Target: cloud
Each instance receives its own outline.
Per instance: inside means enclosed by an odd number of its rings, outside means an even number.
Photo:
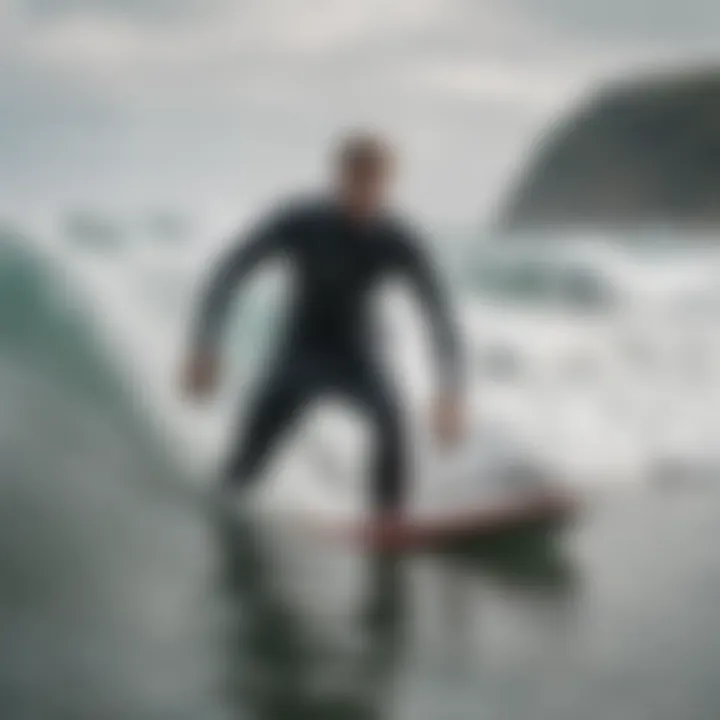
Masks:
[[[529,66],[522,64],[485,58],[481,59],[463,59],[413,63],[403,74],[403,80],[408,87],[420,92],[430,93],[444,101],[459,100],[514,105],[529,110],[551,108],[575,93],[584,86],[584,79],[579,73],[567,68]]]
[[[567,33],[576,33],[585,38],[633,42],[651,40],[688,49],[699,41],[714,41],[717,49],[718,28],[720,24],[720,5],[714,0],[607,0],[603,2],[579,2],[575,0],[511,0],[515,6],[520,8],[530,16],[554,26]]]
[[[249,97],[264,95],[257,89],[264,84],[288,85],[281,76],[312,83],[332,74],[335,58],[363,52],[365,45],[391,44],[429,30],[443,16],[443,0],[365,0],[359,3],[354,0],[305,0],[301,4],[293,0],[218,0],[173,4],[160,0],[152,0],[147,4],[126,0],[105,0],[101,2],[36,0],[28,5],[14,4],[14,22],[5,24],[1,54],[19,78],[46,74],[49,82],[85,89],[96,97],[104,95],[114,103],[119,99],[130,104],[157,107],[167,101],[175,110],[184,96],[188,105],[200,100],[224,105],[247,89]],[[173,22],[156,22],[164,15],[172,15]],[[366,56],[372,66],[372,51]]]
[[[33,0],[30,12],[24,12],[25,31],[35,37],[34,47],[46,45],[55,53],[53,60],[60,60],[64,54],[69,61],[82,59],[113,62],[120,58],[128,60],[138,52],[140,61],[149,62],[171,60],[178,63],[203,62],[219,55],[295,55],[327,53],[337,49],[345,50],[365,40],[408,35],[431,26],[443,13],[443,0],[331,0],[304,0],[300,4],[294,0],[211,0],[195,1],[137,0],[67,0],[63,1]],[[107,46],[106,55],[99,55],[102,46]]]
[[[39,22],[50,23],[69,16],[92,14],[98,16],[131,18],[138,23],[183,21],[205,15],[225,3],[225,0],[23,0],[17,4],[22,6],[24,16]]]
[[[573,64],[562,56],[562,42],[508,4],[491,0],[212,0],[15,0],[13,23],[7,23],[0,56],[11,69],[16,83],[45,76],[48,84],[72,89],[74,98],[85,91],[94,101],[149,112],[199,106],[222,111],[249,103],[277,107],[286,102],[302,102],[302,95],[332,105],[332,98],[349,105],[357,95],[380,102],[396,89],[409,93],[523,104],[555,102],[569,83],[567,74],[537,60],[550,53],[555,64],[583,67],[582,53],[572,48]]]

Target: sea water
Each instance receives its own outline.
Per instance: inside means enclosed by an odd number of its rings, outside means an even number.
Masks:
[[[336,547],[251,518],[226,521],[209,510],[197,489],[212,484],[217,463],[232,442],[238,410],[276,336],[284,301],[282,272],[258,279],[232,317],[221,398],[207,407],[191,407],[177,395],[177,379],[193,303],[217,252],[199,236],[174,243],[131,234],[110,245],[74,244],[58,233],[5,229],[0,266],[0,713],[3,718],[316,717],[341,718],[715,718],[720,701],[715,674],[720,661],[720,637],[716,634],[720,563],[714,548],[720,500],[717,490],[720,257],[710,238],[681,238],[658,232],[647,237],[496,238],[440,236],[443,268],[450,275],[467,350],[473,447],[551,474],[593,498],[591,511],[561,538],[447,556],[375,557],[357,548]],[[272,498],[341,508],[362,501],[364,440],[361,424],[346,407],[319,407],[284,454],[269,484],[282,488]],[[425,356],[423,330],[408,299],[392,287],[378,302],[391,369],[407,392],[407,410],[419,439],[432,392],[432,371]]]

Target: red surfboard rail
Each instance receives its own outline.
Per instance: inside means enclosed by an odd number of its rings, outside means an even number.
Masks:
[[[312,521],[307,517],[307,525],[315,533],[319,532],[329,537],[352,541],[380,549],[408,549],[439,546],[458,541],[498,536],[540,524],[559,525],[572,519],[579,510],[579,499],[567,494],[553,493],[526,499],[500,502],[493,505],[430,519],[404,519],[382,522],[370,520],[353,523],[342,522]]]

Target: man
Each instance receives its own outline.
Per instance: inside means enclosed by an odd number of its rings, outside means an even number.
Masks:
[[[219,267],[202,302],[192,350],[185,372],[185,389],[197,398],[213,390],[218,376],[218,339],[233,290],[260,262],[272,257],[286,257],[295,271],[292,311],[280,350],[252,402],[245,431],[234,449],[225,477],[230,486],[249,484],[257,475],[276,442],[307,404],[322,394],[336,393],[354,401],[370,420],[375,436],[373,491],[375,509],[383,519],[391,518],[401,511],[406,482],[406,453],[398,400],[375,359],[375,341],[370,324],[370,299],[378,282],[393,275],[402,275],[414,285],[429,316],[439,363],[440,389],[434,412],[434,426],[441,442],[456,441],[461,431],[461,388],[458,345],[442,292],[430,264],[409,229],[385,208],[394,163],[390,150],[380,138],[364,134],[347,138],[337,150],[335,188],[327,198],[300,203],[271,214]]]

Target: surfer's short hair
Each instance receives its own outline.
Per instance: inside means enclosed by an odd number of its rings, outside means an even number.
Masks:
[[[358,174],[384,172],[390,169],[394,159],[394,155],[389,142],[379,135],[371,132],[356,132],[341,139],[337,146],[336,153],[336,163],[341,175],[349,176]]]

